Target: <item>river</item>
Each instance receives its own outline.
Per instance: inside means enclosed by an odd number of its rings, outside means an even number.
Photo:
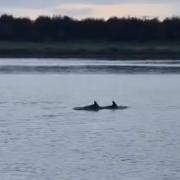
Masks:
[[[180,180],[180,107],[180,65],[179,61],[158,61],[154,62],[150,61],[105,61],[83,60],[35,59],[0,59],[0,180],[7,180],[119,180],[150,180],[154,179],[163,180]],[[125,105],[130,107],[122,111],[103,110],[95,112],[74,111],[73,107],[91,104],[95,100],[101,105],[110,105],[113,99],[120,105]]]

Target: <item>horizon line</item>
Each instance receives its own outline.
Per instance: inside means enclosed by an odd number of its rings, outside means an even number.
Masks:
[[[63,18],[67,17],[73,20],[75,20],[79,21],[89,19],[96,20],[100,20],[109,21],[107,20],[115,18],[120,19],[128,19],[126,20],[130,19],[145,20],[151,20],[156,19],[160,21],[162,21],[168,19],[173,19],[175,18],[180,19],[180,14],[179,16],[177,15],[167,16],[163,18],[156,16],[145,16],[147,15],[141,16],[130,16],[132,15],[124,16],[109,16],[108,18],[98,17],[90,16],[79,18],[64,14],[53,14],[51,15],[47,14],[43,14],[36,16],[38,17],[33,18],[29,16],[19,16],[12,13],[13,14],[9,13],[0,13],[0,19],[3,16],[10,16],[14,18],[18,18],[22,19],[24,18],[34,21],[41,17],[54,18]]]

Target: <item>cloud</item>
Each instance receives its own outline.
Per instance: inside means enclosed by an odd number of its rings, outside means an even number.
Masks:
[[[70,3],[71,4],[101,4],[101,5],[105,4],[109,5],[114,4],[151,4],[166,4],[166,3],[174,5],[177,3],[179,3],[179,0],[110,0],[112,1],[106,0],[90,0],[92,1],[86,0],[75,0],[77,1],[71,0],[0,0],[0,7],[13,8],[35,8],[39,9],[44,8],[53,8],[59,5],[60,4]]]
[[[66,15],[78,18],[88,17],[93,16],[94,10],[94,9],[91,5],[81,4],[63,4],[59,6],[54,10],[55,14],[59,14]]]
[[[174,9],[172,5],[170,4],[140,4],[134,3],[136,4],[113,4],[109,5],[105,4],[104,5],[90,4],[63,4],[56,9],[56,13],[65,14],[78,18],[87,17],[107,18],[111,17],[112,16],[125,17],[130,16],[141,17],[145,16],[154,17],[158,17],[162,18],[168,16],[172,16]]]
[[[35,9],[30,9],[18,8],[20,9],[16,8],[12,8],[4,9],[0,8],[0,14],[8,14],[13,15],[17,17],[29,17],[33,19],[34,19],[39,16],[42,15],[47,15],[51,16],[51,12],[47,11],[49,10]]]
[[[40,15],[50,15],[48,16],[57,15],[66,15],[78,18],[94,17],[99,18],[108,18],[112,16],[125,17],[130,16],[141,17],[145,16],[154,17],[158,17],[162,18],[171,16],[176,15],[180,15],[180,9],[178,5],[179,2],[175,0],[173,1],[163,0],[165,1],[159,0],[151,0],[151,2],[144,0],[136,0],[132,1],[119,0],[119,3],[117,3],[117,0],[112,0],[111,4],[106,2],[106,0],[91,0],[91,3],[87,3],[84,1],[84,3],[67,3],[73,0],[62,0],[36,0],[31,0],[29,6],[29,1],[25,0],[19,0],[13,1],[11,0],[12,4],[5,8],[1,6],[0,11],[1,13],[5,13],[12,14],[16,16],[26,16],[33,18],[33,19]],[[7,5],[8,0],[1,0],[0,5],[2,4]],[[21,6],[17,4],[21,2]],[[16,6],[14,2],[17,2]],[[27,3],[25,8],[25,2]],[[42,5],[42,8],[38,7]],[[84,0],[80,0],[78,1],[82,1]]]

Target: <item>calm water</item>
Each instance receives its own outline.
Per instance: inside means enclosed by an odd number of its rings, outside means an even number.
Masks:
[[[160,61],[156,63],[139,61],[135,64],[129,61],[125,63],[121,62],[97,61],[76,61],[40,60],[1,60],[0,61],[0,180],[7,180],[117,180],[150,180],[154,179],[161,180],[180,180],[180,75],[179,71],[171,71],[174,67],[179,69],[179,62],[174,63],[170,62],[164,63]],[[110,111],[106,110],[97,112],[85,112],[73,111],[73,107],[89,104],[95,99],[102,105],[110,105],[112,100],[116,100],[120,105],[128,105],[129,109],[122,111]],[[156,67],[154,73],[152,69],[146,72],[143,68],[152,67]],[[136,66],[142,68],[143,70],[138,73]],[[127,66],[133,67],[130,72],[127,68]],[[101,66],[103,70],[96,68]],[[62,70],[65,66],[67,70]],[[40,70],[36,68],[41,66]],[[168,67],[170,70],[164,70]],[[27,69],[31,66],[31,70]],[[73,71],[70,67],[74,67]],[[161,67],[159,71],[157,67]]]

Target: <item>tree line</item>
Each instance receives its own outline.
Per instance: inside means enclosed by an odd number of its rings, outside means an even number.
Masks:
[[[66,16],[59,16],[53,17],[41,16],[34,20],[27,18],[16,18],[10,15],[5,14],[0,16],[0,41],[30,41],[39,42],[46,41],[50,42],[73,41],[109,41],[113,42],[126,41],[136,41],[140,42],[147,41],[180,41],[180,18],[176,17],[172,18],[167,18],[161,21],[157,18],[150,19],[128,18],[122,18],[112,17],[107,20],[101,19],[94,19],[90,18],[79,20]]]

